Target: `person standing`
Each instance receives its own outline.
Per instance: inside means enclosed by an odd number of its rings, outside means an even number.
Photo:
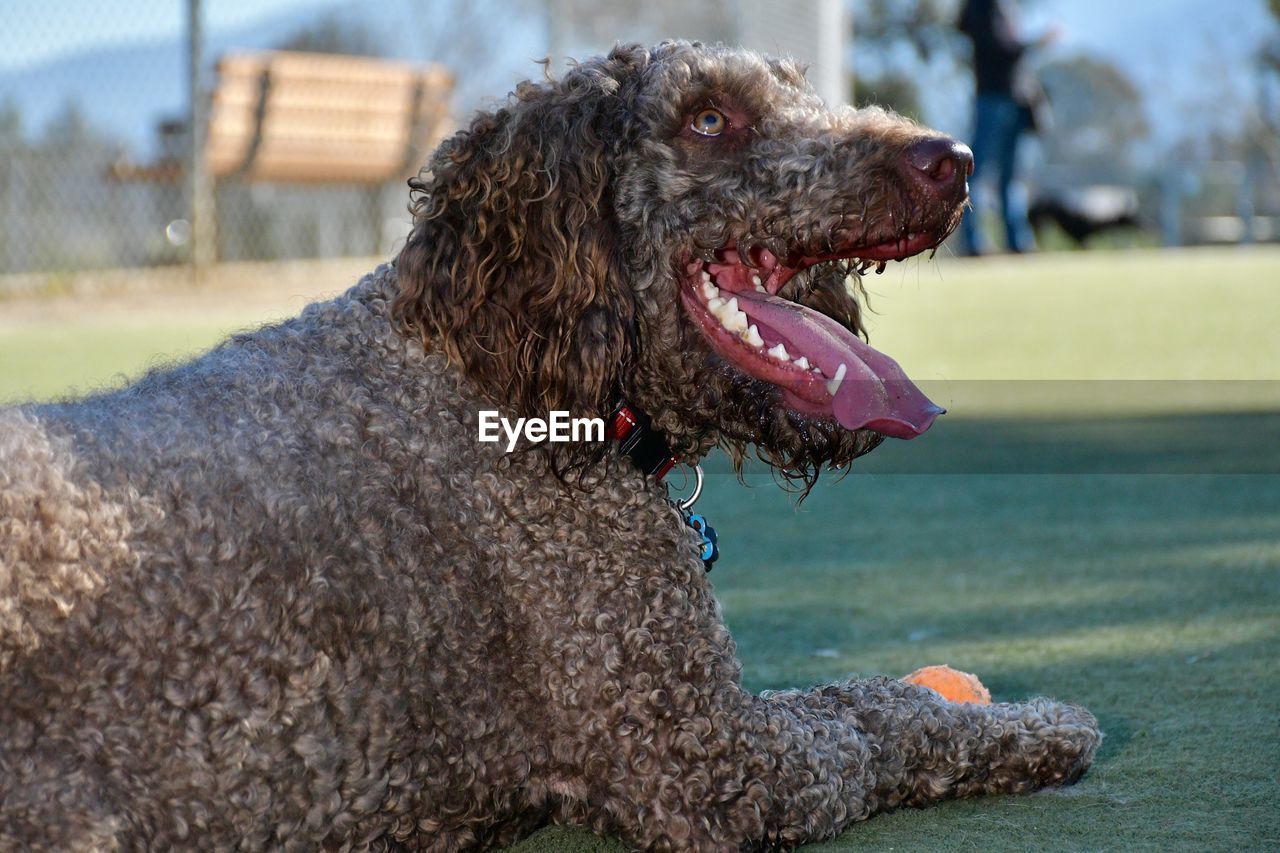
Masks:
[[[988,206],[988,186],[994,181],[1008,249],[1015,253],[1035,250],[1034,234],[1028,221],[1026,191],[1016,179],[1018,143],[1029,132],[1043,129],[1048,120],[1048,105],[1042,87],[1024,59],[1029,50],[1047,45],[1057,38],[1058,30],[1051,30],[1033,43],[1020,40],[1015,18],[1004,0],[965,0],[957,28],[972,41],[976,95],[971,145],[975,159],[972,186],[973,209],[962,220],[963,251],[971,256],[986,253],[990,248],[982,232],[978,216]]]

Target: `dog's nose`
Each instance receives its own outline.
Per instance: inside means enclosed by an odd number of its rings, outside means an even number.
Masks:
[[[965,187],[967,179],[973,172],[973,154],[968,146],[956,140],[944,137],[938,137],[915,143],[904,154],[905,169],[913,179],[940,195],[947,195]]]

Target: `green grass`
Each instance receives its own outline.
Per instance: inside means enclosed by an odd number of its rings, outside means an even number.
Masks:
[[[901,674],[925,663],[945,662],[980,674],[999,700],[1046,694],[1082,702],[1094,710],[1109,736],[1093,772],[1071,793],[950,805],[935,811],[897,815],[857,828],[842,841],[897,847],[1046,849],[1149,845],[1160,848],[1259,847],[1280,837],[1277,778],[1280,756],[1280,684],[1275,665],[1280,633],[1280,476],[1071,475],[876,475],[850,478],[804,505],[783,542],[751,532],[753,512],[716,513],[726,551],[753,555],[715,579],[729,623],[739,641],[749,683],[758,688],[823,681],[851,672]],[[784,513],[773,496],[762,492],[756,511]],[[801,542],[806,556],[802,573],[790,569]]]
[[[813,684],[858,673],[900,675],[926,663],[944,662],[979,673],[999,701],[1048,694],[1084,703],[1098,715],[1107,737],[1091,772],[1075,788],[1023,797],[986,798],[879,816],[812,850],[865,849],[927,850],[1273,849],[1280,838],[1280,679],[1276,665],[1280,635],[1280,478],[1274,475],[900,475],[853,476],[821,488],[796,511],[779,491],[763,486],[745,490],[726,476],[711,477],[703,507],[720,534],[724,557],[712,575],[753,689]],[[599,842],[585,833],[548,829],[532,849],[590,849]]]
[[[236,323],[202,322],[196,317],[175,328],[140,324],[96,325],[89,323],[69,328],[15,329],[0,333],[0,401],[55,397],[82,392],[107,385],[121,384],[144,370],[210,347],[227,335]]]
[[[900,674],[939,661],[978,673],[1000,700],[1046,694],[1087,704],[1108,734],[1093,770],[1074,788],[1022,797],[985,798],[876,817],[815,850],[1274,849],[1280,845],[1280,423],[1279,251],[1084,254],[899,266],[868,280],[877,310],[872,341],[896,357],[952,410],[917,442],[888,442],[841,481],[825,480],[799,508],[757,468],[744,488],[714,458],[700,507],[719,531],[724,556],[712,575],[753,689],[813,684],[855,673]],[[250,324],[250,313],[194,311],[132,316],[128,326],[110,311],[8,324],[0,302],[0,396],[59,394],[209,343],[222,329]],[[552,827],[519,845],[525,851],[621,849],[585,832]]]
[[[1280,251],[1274,248],[1153,252],[1077,253],[914,264],[891,265],[882,276],[869,276],[865,281],[872,298],[871,339],[905,365],[912,376],[922,380],[985,379],[1104,379],[1161,380],[1280,379],[1280,336],[1274,322],[1280,314]]]
[[[311,297],[340,291],[347,282],[318,281],[304,293],[293,287],[220,292],[210,288],[190,289],[180,277],[171,290],[156,293],[0,299],[0,403],[32,399],[49,399],[125,383],[148,369],[208,349],[233,332],[291,315]]]

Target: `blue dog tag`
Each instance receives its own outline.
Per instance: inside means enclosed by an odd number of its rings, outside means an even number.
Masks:
[[[706,571],[710,571],[714,562],[718,559],[719,555],[717,536],[714,529],[709,525],[701,514],[684,512],[686,522],[700,537],[702,542],[700,553],[700,558],[704,563]]]

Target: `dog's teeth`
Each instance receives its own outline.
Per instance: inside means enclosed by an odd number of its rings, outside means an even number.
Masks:
[[[716,317],[722,321],[737,311],[737,306],[736,297],[733,297],[728,300],[721,298],[709,301],[708,307]]]
[[[701,280],[705,283],[711,282],[711,276],[709,272],[704,269],[701,273]]]
[[[784,362],[789,360],[789,356],[783,344],[779,343],[768,350],[768,354],[772,357],[780,361]]]
[[[710,300],[719,296],[719,288],[710,282],[709,277],[701,284],[701,291],[705,298]]]
[[[752,346],[758,348],[763,346],[763,341],[755,324],[751,324],[745,332],[741,335],[743,341]]]
[[[748,325],[748,319],[745,313],[739,310],[736,297],[732,297],[726,302],[718,298],[720,305],[713,305],[709,302],[708,307],[726,329],[733,332],[746,332]]]
[[[762,281],[759,275],[753,274],[751,277],[751,282],[756,291],[764,292],[766,290],[763,286]]]
[[[736,297],[732,297],[727,300],[720,298],[716,300],[709,301],[708,306],[711,311],[722,321],[726,318],[738,312],[738,305]]]
[[[846,374],[847,370],[846,364],[841,363],[834,377],[826,382],[826,386],[829,393],[834,397],[839,389]]]
[[[800,356],[794,360],[794,364],[802,370],[806,370],[810,369],[809,362],[805,356]]]

